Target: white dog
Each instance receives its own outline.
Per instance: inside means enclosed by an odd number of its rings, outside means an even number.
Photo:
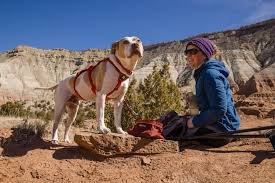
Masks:
[[[113,99],[114,103],[114,124],[118,133],[125,134],[121,126],[121,116],[124,97],[127,91],[129,84],[129,78],[132,74],[132,72],[135,68],[137,63],[143,55],[143,46],[141,40],[136,37],[126,37],[118,41],[113,43],[111,53],[109,57],[99,62],[95,66],[91,66],[85,70],[83,70],[76,75],[71,76],[63,80],[58,84],[49,88],[41,88],[39,89],[55,90],[55,102],[54,121],[52,139],[52,143],[57,144],[58,142],[58,127],[62,116],[66,109],[68,114],[68,118],[65,123],[65,127],[64,142],[70,142],[68,133],[71,125],[75,120],[79,106],[81,100],[92,101],[96,101],[96,120],[98,123],[99,132],[104,133],[108,133],[112,131],[108,128],[107,128],[104,122],[105,99]]]

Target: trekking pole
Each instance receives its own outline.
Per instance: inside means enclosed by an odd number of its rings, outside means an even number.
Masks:
[[[258,127],[254,128],[243,129],[239,130],[224,132],[225,133],[219,133],[222,134],[232,134],[241,133],[248,132],[257,131],[264,130],[275,129],[275,125],[271,125],[271,126]]]
[[[197,136],[185,137],[180,140],[193,140],[205,138],[210,139],[217,139],[234,138],[269,138],[270,134],[269,133],[265,134],[238,134],[236,135],[232,134],[228,134],[218,135],[218,132],[217,134],[213,135],[215,134],[209,134]]]
[[[213,133],[197,136],[185,137],[178,140],[188,140],[207,139],[219,139],[238,138],[268,138],[270,141],[274,150],[275,150],[275,125],[271,125],[273,126],[268,126],[255,128],[239,130],[226,132],[218,133]],[[238,134],[241,133],[254,131],[265,130],[271,130],[269,129],[273,129],[271,132],[263,134]]]

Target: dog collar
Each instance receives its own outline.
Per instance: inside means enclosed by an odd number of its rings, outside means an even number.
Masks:
[[[124,67],[120,60],[115,56],[114,57],[117,64],[118,62],[118,64],[122,69],[124,71],[120,71],[120,73],[125,73],[129,76],[128,77],[132,75],[134,73],[132,71]],[[112,64],[116,67],[114,63],[112,63],[111,59],[109,59]],[[118,67],[117,69],[119,69]]]

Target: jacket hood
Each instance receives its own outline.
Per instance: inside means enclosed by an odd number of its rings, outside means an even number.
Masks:
[[[221,73],[222,74],[227,78],[229,74],[229,72],[226,68],[224,64],[220,61],[216,60],[211,60],[204,62],[201,66],[201,67],[196,70],[195,69],[194,76],[195,80],[199,75],[202,72],[208,69],[214,69]]]

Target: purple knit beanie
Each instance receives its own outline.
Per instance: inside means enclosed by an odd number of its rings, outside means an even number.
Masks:
[[[213,42],[206,38],[198,37],[200,38],[195,38],[188,42],[186,46],[187,49],[188,45],[193,45],[197,47],[205,54],[208,59],[208,60],[212,57],[215,52],[215,48]]]

